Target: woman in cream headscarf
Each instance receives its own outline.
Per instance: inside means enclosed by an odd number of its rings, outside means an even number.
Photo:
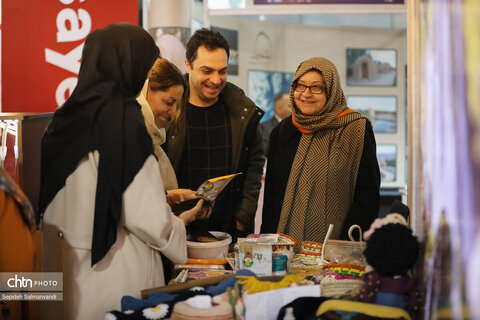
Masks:
[[[178,189],[177,180],[172,166],[167,156],[161,146],[166,140],[166,133],[163,127],[164,122],[176,116],[177,106],[183,103],[186,85],[179,69],[166,59],[159,57],[155,62],[149,74],[148,80],[145,83],[140,95],[137,98],[138,103],[141,105],[146,127],[148,132],[152,139],[155,154],[157,158],[165,188],[167,191],[167,200],[170,204],[176,202],[195,197],[195,192],[187,189]]]
[[[299,244],[302,240],[323,242],[330,223],[335,225],[330,238],[346,240],[348,228],[353,224],[358,224],[366,231],[378,214],[379,202],[380,175],[376,155],[376,144],[371,124],[363,115],[347,107],[337,70],[333,63],[323,58],[311,58],[301,63],[297,69],[290,90],[290,101],[292,109],[292,116],[285,119],[272,131],[269,148],[262,225],[261,232],[281,232],[293,236]]]

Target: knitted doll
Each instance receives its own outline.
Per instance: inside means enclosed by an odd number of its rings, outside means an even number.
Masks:
[[[406,219],[397,213],[387,215],[384,219],[378,219],[372,223],[372,227],[366,234],[368,239],[366,243],[366,248],[364,252],[368,265],[374,271],[366,272],[363,277],[365,283],[363,287],[357,295],[356,299],[360,301],[402,308],[410,311],[416,309],[419,304],[419,297],[412,280],[406,273],[414,266],[417,259],[419,250],[419,245],[417,239],[406,225]]]

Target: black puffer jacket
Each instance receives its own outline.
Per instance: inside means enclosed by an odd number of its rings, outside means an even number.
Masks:
[[[219,97],[228,110],[230,117],[232,144],[232,161],[231,165],[232,173],[243,172],[243,174],[235,178],[222,193],[228,193],[228,205],[225,209],[230,221],[229,226],[213,226],[231,234],[235,234],[235,219],[239,220],[246,228],[247,233],[254,232],[254,222],[265,159],[262,143],[262,135],[259,123],[264,113],[255,103],[246,96],[243,90],[231,83],[227,82]],[[167,142],[165,146],[166,152],[178,177],[181,170],[186,143],[186,114],[181,112],[179,117],[167,126]]]

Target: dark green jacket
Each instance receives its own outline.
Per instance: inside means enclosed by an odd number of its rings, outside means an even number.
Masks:
[[[232,173],[243,172],[243,175],[236,177],[223,193],[228,190],[229,207],[226,208],[227,214],[231,217],[232,225],[230,230],[221,230],[230,233],[235,230],[235,219],[240,221],[250,233],[254,231],[254,222],[265,159],[262,143],[262,135],[259,123],[264,113],[255,103],[246,96],[243,90],[228,82],[219,97],[227,108],[230,116],[232,143],[232,161],[231,165]],[[178,177],[180,173],[186,144],[186,120],[185,113],[181,113],[176,121],[172,121],[167,127],[167,141],[165,145],[166,152]]]

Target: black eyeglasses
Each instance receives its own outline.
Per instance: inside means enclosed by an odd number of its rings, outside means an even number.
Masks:
[[[310,88],[311,93],[314,94],[322,94],[325,90],[327,88],[319,85],[314,85],[310,86],[303,84],[297,83],[295,89],[295,91],[300,92],[305,92],[307,88]]]

